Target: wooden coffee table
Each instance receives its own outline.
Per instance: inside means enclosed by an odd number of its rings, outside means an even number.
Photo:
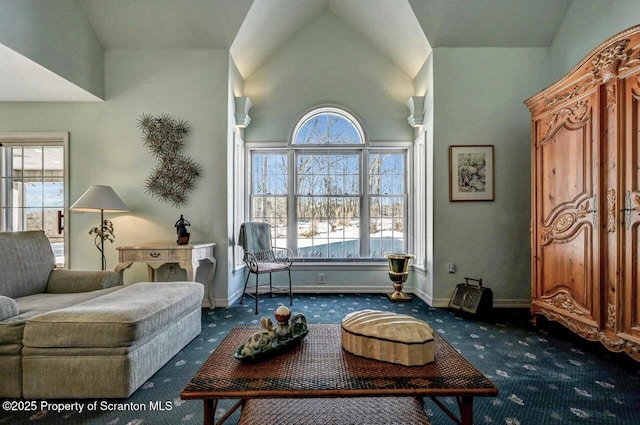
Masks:
[[[254,363],[244,363],[234,358],[235,350],[247,341],[250,335],[261,330],[258,326],[238,326],[232,329],[180,394],[184,400],[202,399],[204,403],[204,425],[213,424],[218,399],[241,399],[218,423],[222,423],[248,399],[281,398],[286,399],[340,397],[429,397],[458,424],[473,425],[473,398],[480,396],[497,396],[498,390],[492,382],[476,369],[440,336],[435,334],[435,362],[422,366],[404,366],[356,356],[342,350],[340,324],[323,325],[311,323],[307,337],[297,346],[266,360]],[[455,397],[459,408],[459,418],[445,406],[437,397]]]

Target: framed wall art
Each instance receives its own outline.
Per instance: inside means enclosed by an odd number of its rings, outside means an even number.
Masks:
[[[449,175],[450,191],[450,201],[494,201],[494,145],[451,145],[449,149],[450,171]]]

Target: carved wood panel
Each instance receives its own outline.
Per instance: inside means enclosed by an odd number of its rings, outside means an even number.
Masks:
[[[625,111],[626,135],[624,147],[625,168],[624,183],[625,194],[622,212],[624,224],[623,231],[625,254],[623,271],[622,310],[622,333],[634,337],[637,343],[640,343],[640,269],[638,265],[640,254],[640,133],[640,73],[627,77],[624,82],[626,110]]]
[[[599,293],[594,290],[599,279],[598,267],[594,265],[598,256],[597,208],[598,172],[597,166],[599,147],[594,126],[599,116],[599,92],[593,91],[590,95],[570,104],[560,107],[536,121],[535,173],[536,185],[535,201],[536,253],[536,278],[535,296],[545,308],[565,310],[589,326],[597,326],[600,315]]]

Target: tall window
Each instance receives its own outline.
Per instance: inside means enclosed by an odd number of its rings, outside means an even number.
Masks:
[[[408,147],[394,144],[372,146],[366,141],[362,127],[352,115],[343,110],[332,107],[322,107],[314,110],[304,116],[295,128],[291,143],[285,148],[262,148],[255,146],[250,149],[251,187],[250,215],[252,220],[269,222],[272,226],[275,245],[293,249],[298,258],[324,260],[356,260],[362,258],[381,258],[385,252],[405,251],[407,247],[406,229],[407,213],[407,172],[406,167]]]

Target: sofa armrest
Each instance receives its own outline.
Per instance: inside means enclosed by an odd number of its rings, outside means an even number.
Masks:
[[[19,314],[19,309],[17,304],[14,299],[4,296],[0,295],[0,321],[10,318]]]
[[[49,276],[46,293],[71,293],[86,292],[108,288],[122,284],[119,274],[112,271],[88,271],[66,270],[53,270]]]

